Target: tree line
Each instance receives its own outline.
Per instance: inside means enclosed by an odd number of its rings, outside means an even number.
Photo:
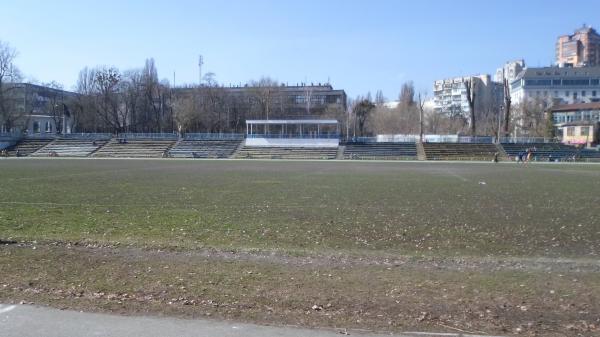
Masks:
[[[476,82],[465,82],[471,115],[466,116],[460,109],[446,114],[436,113],[425,106],[426,94],[416,92],[414,85],[410,80],[401,86],[396,106],[388,106],[381,90],[377,92],[373,99],[370,93],[348,100],[345,111],[338,105],[315,102],[316,95],[311,86],[305,86],[301,102],[285,93],[283,84],[267,77],[250,82],[236,90],[219,85],[213,72],[203,76],[203,85],[190,85],[173,88],[168,80],[159,80],[157,68],[154,60],[150,57],[141,68],[121,70],[111,66],[86,67],[80,71],[75,88],[76,95],[61,95],[62,86],[54,82],[41,85],[51,89],[42,108],[55,119],[56,125],[60,131],[63,115],[69,116],[75,132],[225,132],[245,132],[245,119],[265,119],[281,117],[317,116],[323,118],[333,118],[340,121],[342,136],[347,137],[371,136],[379,134],[455,134],[490,135],[507,134],[517,121],[514,116],[519,115],[518,122],[524,133],[533,136],[548,136],[552,129],[544,113],[551,103],[541,100],[534,100],[520,106],[512,106],[507,90],[507,83],[504,84],[504,103],[489,99],[482,104],[475,104]],[[18,53],[6,43],[0,40],[0,123],[6,131],[25,120],[32,110],[18,109],[15,84],[24,79],[14,62]]]
[[[349,101],[348,134],[353,137],[400,134],[409,135],[432,134],[458,134],[478,136],[509,136],[518,123],[520,135],[534,137],[555,137],[551,117],[545,113],[554,104],[550,100],[538,98],[530,99],[523,103],[517,104],[512,104],[506,81],[501,87],[503,92],[499,99],[492,97],[477,97],[477,82],[468,79],[464,84],[469,110],[464,112],[461,107],[455,107],[446,113],[435,112],[431,105],[426,106],[426,93],[416,92],[413,82],[409,81],[403,84],[398,97],[397,104],[390,105],[386,104],[387,100],[381,91],[377,91],[374,100],[369,93]]]

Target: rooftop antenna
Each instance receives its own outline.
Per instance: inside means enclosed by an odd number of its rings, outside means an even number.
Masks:
[[[199,85],[201,85],[202,81],[202,65],[204,64],[203,60],[203,56],[201,55],[199,55],[198,65],[199,69]]]

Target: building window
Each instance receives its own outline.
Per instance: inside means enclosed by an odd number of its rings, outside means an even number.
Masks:
[[[574,127],[568,127],[567,130],[567,136],[572,137],[574,134]]]
[[[554,97],[558,97],[559,95],[558,91],[554,91]]]
[[[586,97],[586,91],[582,91],[581,94],[582,97]]]
[[[565,96],[568,97],[570,96],[570,92],[569,91],[565,91]]]
[[[580,127],[580,136],[588,136],[589,134],[589,127],[585,126],[581,126],[583,127]]]
[[[34,121],[33,124],[33,133],[40,133],[40,125],[38,121]]]
[[[306,97],[301,95],[297,95],[295,98],[295,103],[298,104],[302,104],[306,103]]]
[[[52,133],[52,125],[50,121],[47,121],[45,127],[45,133]]]
[[[565,86],[586,86],[590,85],[590,81],[587,79],[571,79],[567,80],[563,80],[562,83]]]
[[[597,93],[598,92],[594,90],[593,92],[592,90],[592,96],[595,97],[596,97]]]
[[[573,100],[577,100],[578,98],[578,94],[579,93],[575,92],[573,94]]]

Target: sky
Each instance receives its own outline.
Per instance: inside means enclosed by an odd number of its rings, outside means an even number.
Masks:
[[[307,0],[135,1],[60,1],[0,0],[0,40],[7,42],[18,51],[17,65],[28,79],[40,82],[56,81],[68,89],[73,89],[80,69],[102,65],[114,66],[122,70],[142,67],[147,58],[154,58],[160,77],[176,84],[194,84],[198,82],[198,55],[204,55],[202,73],[213,72],[218,82],[225,85],[245,83],[266,76],[287,84],[330,82],[335,88],[344,89],[351,98],[381,89],[388,100],[396,99],[403,83],[412,80],[417,90],[431,96],[434,79],[493,72],[507,61],[523,58],[529,66],[546,66],[553,63],[556,37],[570,33],[584,24],[600,28],[600,0],[572,0],[567,3],[551,0],[458,0],[448,1],[418,0]]]

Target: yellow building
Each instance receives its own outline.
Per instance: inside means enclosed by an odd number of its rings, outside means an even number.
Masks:
[[[595,102],[591,103],[585,103],[562,105],[554,106],[548,110],[549,117],[552,119],[554,127],[557,132],[557,136],[566,144],[593,146],[599,144],[598,126],[600,123],[600,102]]]
[[[570,145],[578,145],[588,147],[594,146],[598,144],[599,136],[599,127],[600,123],[596,122],[590,122],[583,121],[579,122],[572,122],[563,124],[560,128],[562,131],[562,143]]]

